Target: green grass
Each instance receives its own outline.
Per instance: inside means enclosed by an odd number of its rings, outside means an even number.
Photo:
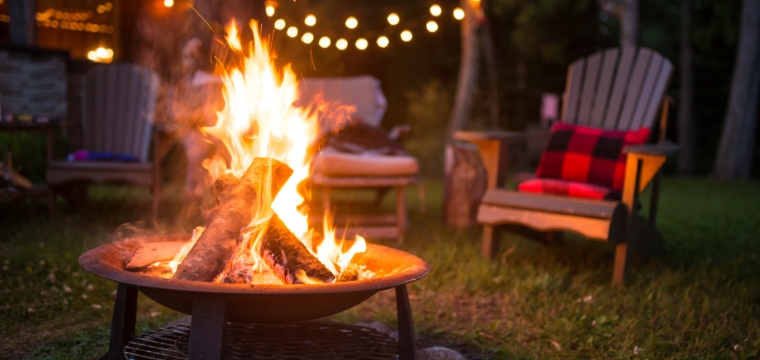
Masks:
[[[760,357],[760,258],[760,184],[668,178],[663,183],[658,224],[665,238],[666,253],[652,260],[633,259],[625,288],[611,288],[613,246],[569,236],[563,244],[547,246],[513,235],[505,235],[498,262],[480,259],[480,234],[477,228],[459,233],[440,225],[440,183],[426,183],[427,212],[419,213],[415,196],[410,195],[410,226],[403,248],[425,259],[431,266],[431,274],[409,287],[416,328],[424,344],[441,344],[458,349],[472,358],[649,358],[710,358],[743,359]],[[144,231],[150,206],[148,192],[122,188],[97,188],[90,192],[92,200],[79,211],[63,210],[63,215],[50,221],[43,216],[44,204],[0,205],[0,266],[8,266],[0,272],[0,358],[88,359],[106,351],[114,284],[83,272],[75,260],[83,251],[113,239]],[[395,325],[395,305],[393,292],[382,292],[355,308],[334,317],[342,321],[376,319]],[[138,326],[140,332],[157,327],[181,316],[141,297]]]

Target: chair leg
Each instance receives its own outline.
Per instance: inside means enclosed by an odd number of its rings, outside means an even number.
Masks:
[[[499,230],[495,226],[489,225],[484,225],[483,228],[482,250],[481,255],[484,258],[491,259],[495,257],[499,247],[500,237]]]
[[[398,235],[397,244],[400,245],[404,242],[404,236],[406,225],[406,210],[405,191],[404,186],[399,186],[396,188],[397,202],[397,217]]]
[[[622,285],[624,278],[627,264],[628,243],[621,243],[616,245],[615,260],[614,264],[612,284],[616,286]]]

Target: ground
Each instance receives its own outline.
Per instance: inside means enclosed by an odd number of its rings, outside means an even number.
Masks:
[[[760,254],[760,183],[724,182],[702,179],[666,178],[663,184],[658,224],[665,238],[665,253],[652,259],[633,259],[624,288],[611,287],[613,245],[568,236],[562,244],[545,245],[513,235],[505,236],[498,261],[481,260],[479,229],[457,232],[440,225],[441,185],[436,181],[426,182],[426,213],[420,213],[416,196],[409,195],[411,225],[402,248],[419,256],[431,264],[431,274],[409,287],[416,329],[423,344],[439,344],[455,348],[472,359],[573,358],[756,358],[760,353],[760,261],[755,254]],[[149,228],[150,195],[145,190],[122,187],[92,187],[89,202],[76,210],[62,204],[60,216],[47,220],[42,203],[0,206],[0,358],[65,359],[89,359],[105,352],[107,345],[115,284],[85,273],[76,262],[83,251],[116,238],[138,234]],[[356,308],[334,316],[336,320],[352,322],[374,318],[395,327],[395,304],[392,292],[382,292]],[[138,332],[153,329],[182,316],[140,296]],[[162,224],[158,231],[172,232],[181,230]],[[391,246],[391,241],[374,241]]]

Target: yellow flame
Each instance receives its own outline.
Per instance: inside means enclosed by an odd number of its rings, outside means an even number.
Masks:
[[[182,248],[169,263],[172,273],[176,273],[178,267],[182,262],[186,256],[193,247],[205,229],[205,227],[196,227],[193,231],[191,241],[184,245]]]

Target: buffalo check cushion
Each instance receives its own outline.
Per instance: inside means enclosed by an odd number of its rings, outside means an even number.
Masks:
[[[645,127],[635,131],[608,131],[600,129],[561,123],[556,123],[553,127],[547,147],[542,155],[537,172],[537,179],[556,179],[605,187],[618,192],[622,191],[625,174],[626,155],[621,151],[625,146],[643,144],[648,139],[650,132]],[[550,185],[556,187],[558,183]]]
[[[560,195],[595,199],[606,200],[619,200],[621,197],[621,193],[611,188],[593,184],[556,179],[538,179],[538,178],[522,182],[518,186],[518,190],[522,192],[529,192],[545,194]]]

